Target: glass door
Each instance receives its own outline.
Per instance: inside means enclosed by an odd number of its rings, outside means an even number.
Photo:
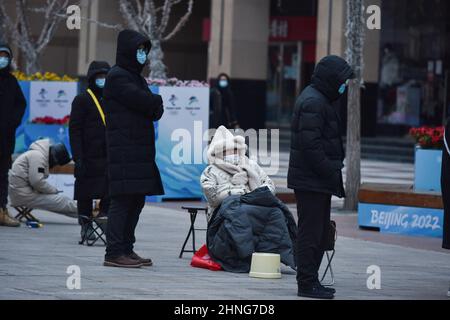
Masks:
[[[269,57],[267,95],[267,126],[274,128],[286,128],[290,126],[290,120],[295,102],[301,87],[301,59],[302,45],[300,41],[299,43],[283,43],[271,44],[269,47]]]

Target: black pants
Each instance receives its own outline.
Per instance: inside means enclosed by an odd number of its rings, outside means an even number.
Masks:
[[[0,208],[6,208],[8,200],[8,172],[11,166],[11,158],[10,156],[8,157],[1,157],[0,160]]]
[[[90,199],[85,198],[81,199],[78,199],[77,202],[78,215],[84,215],[82,216],[92,217],[93,209],[93,199]],[[103,216],[107,216],[108,214],[110,203],[110,198],[106,197],[102,199],[101,200],[99,204],[100,213],[99,214]],[[80,218],[79,219],[79,224],[81,225],[83,224]]]
[[[107,241],[107,245],[105,258],[115,258],[124,255],[131,254],[135,241],[135,231],[139,218],[139,216],[145,204],[145,195],[122,195],[118,196],[112,197],[108,214],[108,221],[106,235]]]
[[[330,225],[331,195],[320,193],[295,190],[296,200],[297,200],[298,222],[297,252],[296,256],[297,260],[297,281],[300,287],[308,287],[320,280],[319,279],[318,273],[324,253],[323,249],[325,246]]]

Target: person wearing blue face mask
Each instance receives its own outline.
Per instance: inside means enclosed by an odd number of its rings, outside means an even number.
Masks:
[[[88,218],[92,217],[94,199],[101,199],[100,204],[100,216],[107,216],[109,204],[108,194],[107,179],[106,132],[104,112],[103,89],[105,85],[106,76],[110,69],[110,65],[106,62],[102,61],[93,61],[89,67],[87,76],[88,82],[88,89],[77,96],[72,103],[69,126],[69,134],[72,151],[72,155],[75,163],[75,186],[74,199],[77,200],[78,206],[79,223],[81,226],[81,237],[83,240],[87,236],[89,240],[93,240],[94,236],[91,225]]]
[[[291,125],[291,141],[288,177],[288,187],[294,190],[297,202],[298,220],[297,255],[297,271],[298,295],[304,297],[327,299],[334,298],[335,289],[323,287],[319,281],[318,273],[327,243],[331,228],[330,215],[332,194],[339,197],[345,197],[342,175],[344,152],[340,129],[341,125],[336,103],[343,97],[350,79],[354,76],[353,70],[343,58],[333,55],[325,57],[316,65],[310,85],[303,90],[295,104]]]
[[[153,265],[152,259],[140,257],[134,250],[135,231],[147,196],[165,194],[159,170],[155,160],[156,155],[154,122],[160,120],[164,112],[162,97],[151,92],[147,82],[141,73],[148,62],[148,54],[151,48],[151,41],[144,35],[132,30],[123,30],[118,34],[116,64],[107,75],[104,91],[108,163],[108,183],[111,201],[108,217],[108,225],[106,234],[107,244],[104,262],[104,266],[113,267],[136,268]]]
[[[14,227],[20,226],[19,222],[10,216],[7,208],[8,194],[8,172],[11,166],[12,157],[15,147],[15,133],[22,120],[26,106],[26,101],[21,89],[16,78],[11,73],[11,61],[13,57],[11,49],[5,44],[0,44],[0,225]]]
[[[216,86],[211,89],[210,97],[211,103],[211,117],[210,123],[212,128],[217,128],[222,125],[228,128],[234,129],[239,127],[236,114],[234,94],[233,93],[230,86],[230,78],[226,73],[221,73],[217,78],[217,82]]]

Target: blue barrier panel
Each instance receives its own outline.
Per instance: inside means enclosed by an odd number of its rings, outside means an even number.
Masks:
[[[443,231],[443,209],[437,209],[386,205],[381,204],[359,203],[358,210],[358,220],[359,226],[366,227],[376,227],[380,229],[380,232],[387,233],[403,234],[407,235],[433,237],[442,237]]]
[[[439,192],[441,191],[440,180],[441,172],[442,154],[442,150],[428,149],[423,149],[416,146],[415,153],[415,167],[414,189],[417,191],[434,191]]]

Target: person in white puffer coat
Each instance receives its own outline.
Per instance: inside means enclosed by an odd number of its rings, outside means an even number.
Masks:
[[[275,194],[275,186],[273,182],[257,163],[246,156],[246,148],[245,139],[241,136],[234,136],[226,127],[220,126],[217,130],[209,146],[207,153],[208,161],[208,165],[201,175],[200,180],[203,192],[208,202],[208,222],[213,213],[221,204],[224,199],[232,195],[242,195],[250,192],[260,187],[267,186],[272,193]]]

